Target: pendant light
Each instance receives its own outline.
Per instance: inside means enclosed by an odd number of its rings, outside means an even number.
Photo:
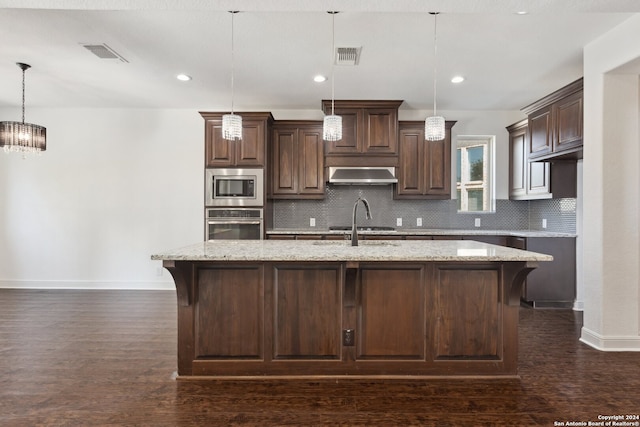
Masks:
[[[445,139],[445,118],[437,115],[436,105],[437,83],[437,16],[440,12],[430,12],[430,14],[434,16],[434,75],[433,86],[434,90],[433,111],[433,116],[427,117],[425,121],[425,139],[429,141],[437,141]]]
[[[234,15],[239,11],[229,11],[231,14],[231,85],[232,98],[231,103],[231,113],[223,115],[222,120],[222,135],[225,140],[242,140],[242,117],[238,115],[234,114],[234,39]]]
[[[335,15],[339,12],[333,11],[327,12],[332,15],[332,46],[331,61],[332,59],[331,78],[332,91],[331,102],[331,115],[325,115],[323,123],[323,139],[326,141],[338,141],[342,139],[342,117],[334,114],[334,83],[335,53]]]
[[[46,128],[42,126],[25,122],[25,71],[30,68],[30,65],[23,63],[16,63],[22,71],[22,122],[8,121],[0,122],[0,147],[4,147],[5,152],[17,152],[22,153],[24,158],[28,154],[36,153],[41,155],[41,152],[46,150]]]

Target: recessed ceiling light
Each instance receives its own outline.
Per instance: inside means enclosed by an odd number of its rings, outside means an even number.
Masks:
[[[517,11],[516,14],[519,15],[525,15],[529,13],[526,11]]]
[[[327,79],[327,77],[322,75],[318,75],[314,76],[313,80],[318,83],[325,82]]]
[[[182,81],[190,81],[192,79],[191,76],[184,74],[179,74],[175,77],[179,80]]]
[[[464,81],[466,79],[462,76],[454,76],[451,80],[452,83],[460,83]]]

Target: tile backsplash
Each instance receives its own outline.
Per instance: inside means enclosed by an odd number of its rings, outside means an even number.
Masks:
[[[354,204],[358,197],[366,198],[370,205],[373,219],[365,220],[365,207],[360,203],[358,207],[357,220],[359,225],[390,226],[399,229],[468,229],[507,230],[540,230],[571,233],[576,233],[576,199],[572,198],[524,201],[496,200],[496,210],[492,213],[458,213],[456,200],[393,200],[393,186],[340,186],[328,185],[325,200],[277,200],[273,202],[273,229],[323,230],[331,226],[343,226],[351,224]],[[481,227],[475,227],[475,218],[480,218]],[[310,218],[315,218],[316,226],[310,227]],[[397,218],[402,218],[402,226],[397,226]],[[417,218],[422,218],[422,226],[417,226]],[[543,229],[543,219],[547,221]]]

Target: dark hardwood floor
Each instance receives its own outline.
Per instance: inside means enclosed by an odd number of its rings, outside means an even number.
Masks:
[[[598,415],[634,415],[640,413],[640,353],[616,353],[600,352],[578,342],[581,315],[569,310],[536,310],[520,308],[519,379],[457,379],[364,381],[358,380],[191,381],[175,380],[172,376],[176,369],[176,297],[171,291],[0,290],[0,426],[188,426],[273,425],[500,426],[555,425],[571,421],[598,422]]]

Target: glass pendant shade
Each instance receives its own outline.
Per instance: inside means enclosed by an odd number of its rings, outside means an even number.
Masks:
[[[222,135],[224,139],[231,140],[242,140],[242,117],[238,115],[232,113],[223,115],[222,120]]]
[[[323,140],[328,141],[338,141],[342,139],[342,117],[337,115],[327,115],[324,117],[323,128]]]
[[[10,121],[0,122],[0,145],[4,148],[5,152],[17,152],[26,154],[39,153],[46,150],[46,128],[39,125],[29,123]]]
[[[444,117],[440,116],[431,116],[426,118],[425,123],[425,139],[429,141],[437,141],[445,139],[445,121]]]
[[[16,63],[22,71],[22,122],[10,121],[4,121],[0,122],[0,145],[6,153],[16,152],[22,153],[24,158],[28,154],[41,154],[41,152],[46,150],[46,128],[42,126],[25,122],[25,71],[30,68],[30,65],[22,63]]]

